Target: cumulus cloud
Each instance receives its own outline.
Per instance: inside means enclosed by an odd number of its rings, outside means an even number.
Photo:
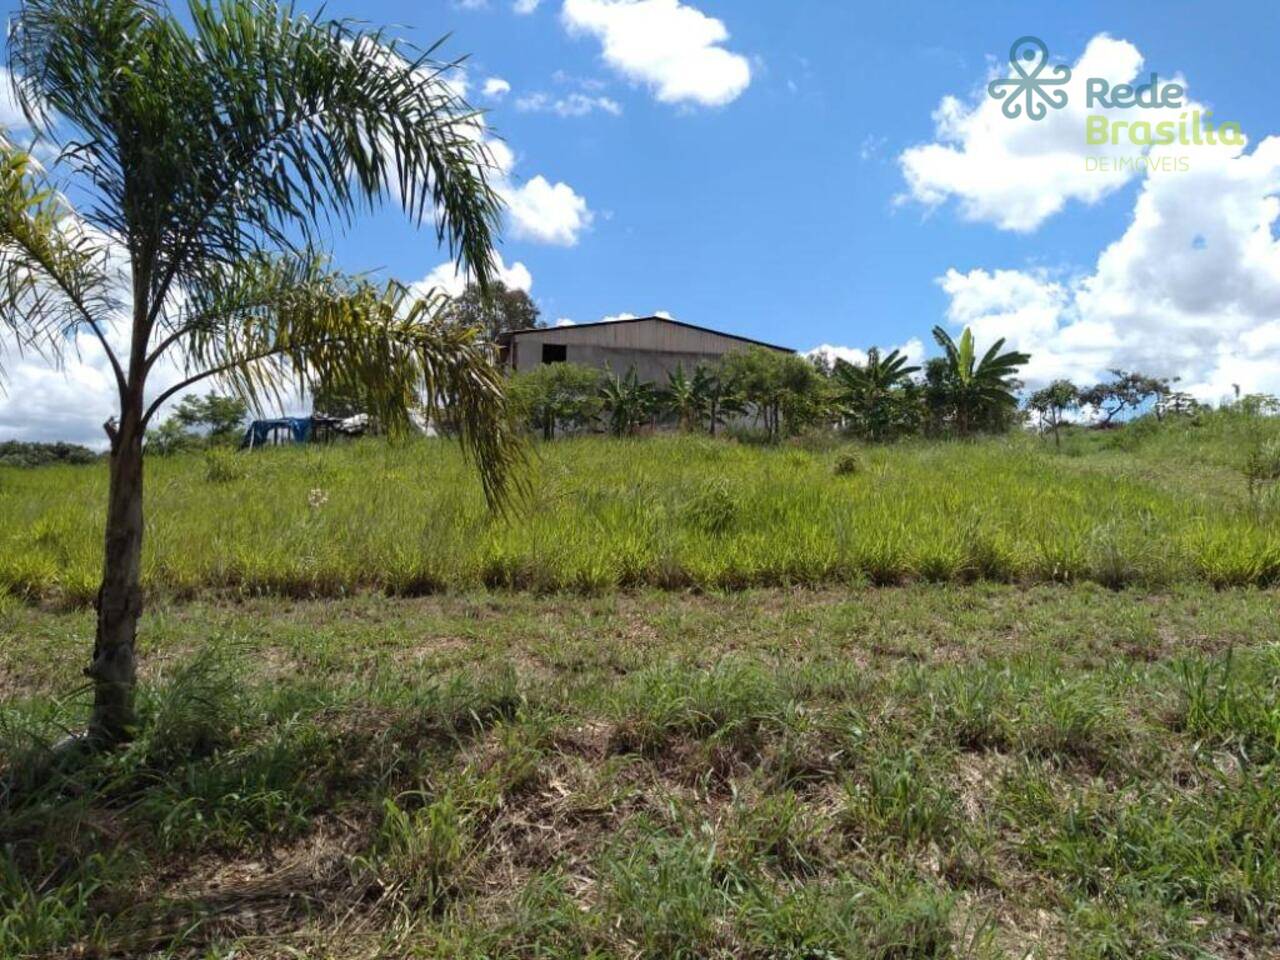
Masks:
[[[867,350],[851,346],[827,344],[824,343],[805,352],[805,356],[824,359],[827,363],[832,364],[838,359],[857,366],[864,365],[868,359]],[[882,350],[885,355],[897,349],[906,356],[912,365],[919,365],[924,358],[925,352],[924,343],[918,338],[911,338],[903,344]]]
[[[484,95],[492,99],[500,99],[511,91],[511,84],[503,78],[494,76],[486,79],[483,88]]]
[[[564,0],[561,17],[570,33],[591,35],[601,43],[604,62],[623,75],[650,88],[659,102],[717,107],[734,101],[747,89],[751,80],[751,67],[747,58],[723,48],[730,35],[724,23],[679,0]]]
[[[1103,78],[1113,85],[1137,80],[1145,62],[1135,45],[1103,34],[1093,38],[1074,65],[1065,109],[1052,110],[1040,121],[1004,116],[1001,102],[988,96],[985,85],[967,102],[955,96],[944,97],[934,114],[935,141],[906,149],[898,159],[909,189],[901,199],[934,208],[954,199],[965,219],[991,223],[1008,231],[1031,232],[1072,200],[1092,205],[1141,174],[1133,167],[1107,171],[1089,168],[1086,159],[1141,155],[1145,149],[1127,144],[1089,147],[1085,137],[1085,117],[1092,114],[1109,118],[1131,116],[1132,111],[1095,106],[1086,109],[1085,80],[1091,77]],[[1142,110],[1144,120],[1174,119],[1187,108]],[[1013,74],[1008,65],[988,78]]]
[[[502,191],[508,206],[514,234],[520,238],[553,245],[576,246],[580,234],[590,227],[594,217],[585,200],[564,182],[551,183],[539,174],[520,186],[507,185]]]
[[[1091,269],[1076,277],[1028,269],[953,268],[937,281],[949,298],[948,319],[955,327],[970,325],[983,343],[998,337],[1033,355],[1024,377],[1032,387],[1062,375],[1086,383],[1116,366],[1181,379],[1182,388],[1205,400],[1220,400],[1238,384],[1243,391],[1280,392],[1280,137],[1270,135],[1251,150],[1247,144],[1151,147],[1152,160],[1185,156],[1185,168],[1145,175],[1126,231],[1100,253]],[[1023,159],[1033,170],[1040,156],[1031,153]]]
[[[419,295],[424,295],[429,291],[435,289],[454,297],[463,293],[470,280],[469,275],[459,271],[456,264],[451,261],[439,265],[419,281],[412,285],[414,291]],[[508,266],[499,254],[495,262],[495,278],[500,281],[509,289],[530,292],[533,285],[533,276],[524,263],[518,261]]]
[[[514,0],[513,5],[513,9],[515,13],[522,15],[532,14],[540,6],[541,0]]]
[[[516,156],[506,142],[491,136],[483,115],[476,115],[461,132],[465,135],[482,141],[488,152],[492,186],[507,205],[507,216],[513,233],[517,238],[559,246],[575,246],[582,233],[590,227],[595,216],[584,199],[568,184],[561,182],[552,184],[541,173],[520,185],[511,177],[517,164]]]

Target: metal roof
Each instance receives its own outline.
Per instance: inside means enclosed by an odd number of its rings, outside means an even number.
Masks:
[[[551,327],[540,327],[509,331],[499,336],[499,342],[508,342],[515,337],[527,334],[539,333],[543,334],[559,329],[566,331],[571,331],[626,324],[655,321],[715,335],[774,350],[794,354],[795,350],[751,338],[738,335],[665,317],[651,316],[570,325],[561,328]]]

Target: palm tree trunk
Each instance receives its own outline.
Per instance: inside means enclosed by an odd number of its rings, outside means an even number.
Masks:
[[[143,525],[142,391],[131,391],[123,406],[121,422],[112,439],[109,495],[105,539],[103,576],[97,599],[97,624],[92,661],[84,673],[93,681],[94,699],[89,726],[89,741],[108,747],[130,740],[135,729],[134,695],[136,680],[135,639],[142,606],[140,572]]]

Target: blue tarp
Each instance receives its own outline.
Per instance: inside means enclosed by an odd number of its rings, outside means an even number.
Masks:
[[[271,443],[273,432],[286,429],[292,442],[305,443],[310,439],[312,428],[312,418],[281,418],[279,419],[254,421],[249,427],[240,445],[242,449],[255,447]]]

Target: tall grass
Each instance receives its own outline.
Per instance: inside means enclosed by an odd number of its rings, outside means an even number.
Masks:
[[[1280,496],[1250,496],[1238,470],[1246,436],[1276,430],[1276,423],[1221,416],[1198,429],[1180,424],[1135,432],[1070,437],[1062,455],[1032,437],[1018,436],[966,444],[924,443],[859,450],[857,472],[842,469],[850,448],[813,453],[797,447],[764,449],[688,436],[622,441],[592,437],[541,446],[534,467],[533,493],[506,522],[487,515],[477,485],[453,444],[434,441],[261,451],[215,471],[197,455],[150,461],[144,581],[150,590],[178,597],[205,590],[300,596],[334,596],[370,588],[407,596],[476,586],[589,593],[636,586],[721,588],[866,581],[886,585],[910,580],[1052,582],[1091,581],[1114,587],[1204,580],[1218,586],[1273,585],[1280,577]],[[29,598],[87,603],[97,586],[105,477],[100,465],[0,470],[0,591]]]

